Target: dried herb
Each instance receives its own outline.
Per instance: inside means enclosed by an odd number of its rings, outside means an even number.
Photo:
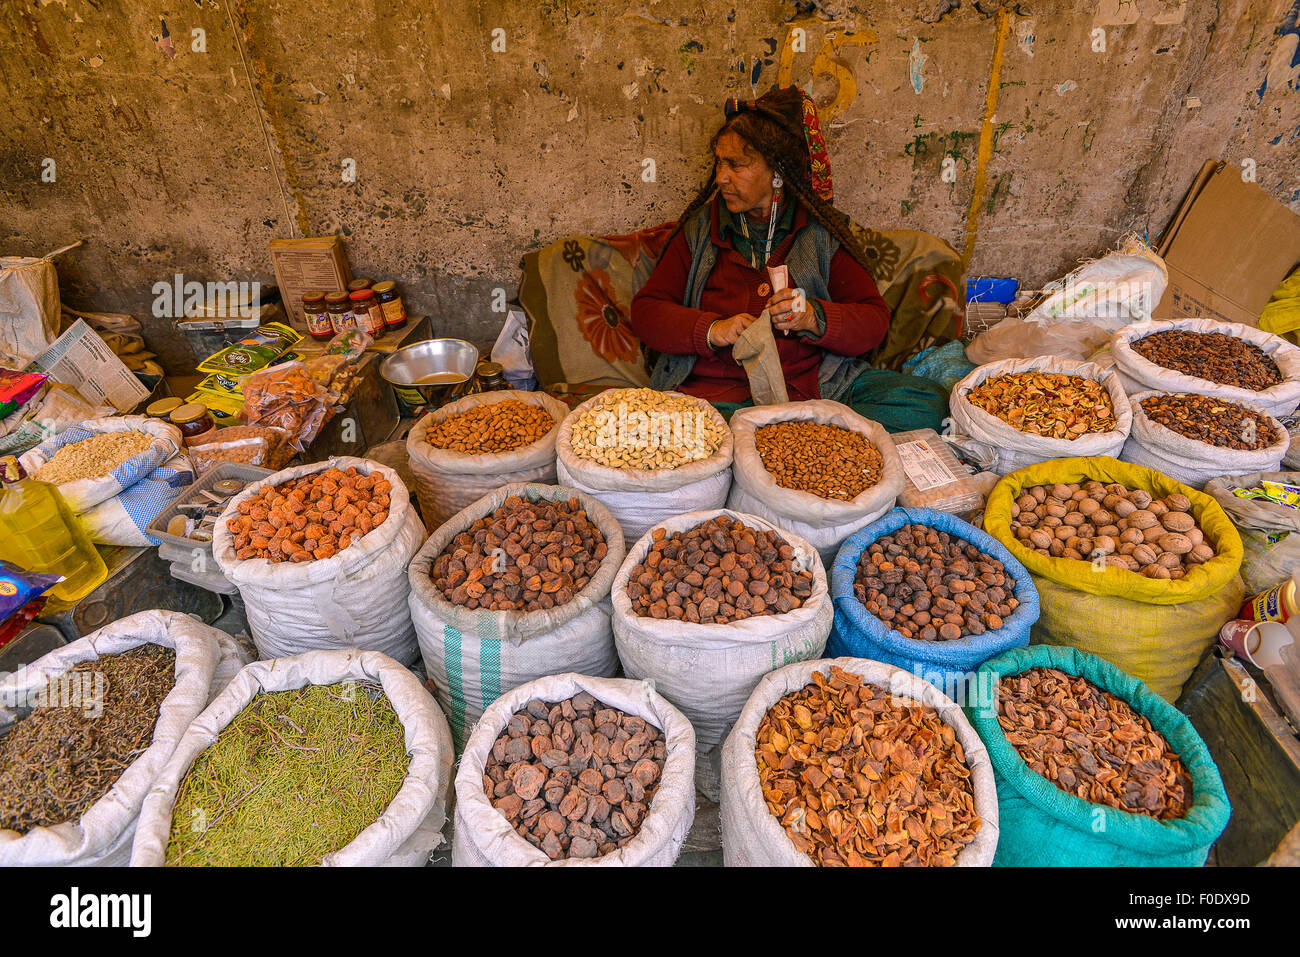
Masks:
[[[1099,382],[1079,376],[1033,371],[994,376],[972,389],[967,397],[972,404],[1001,419],[1021,432],[1051,438],[1074,439],[1086,434],[1113,431],[1117,425],[1109,394]]]
[[[216,742],[198,757],[178,787],[165,863],[172,866],[309,866],[345,846],[383,814],[400,789],[409,765],[401,722],[378,684],[358,682],[258,694],[221,733]]]
[[[0,738],[0,827],[24,833],[34,828],[78,820],[88,808],[105,795],[134,760],[150,746],[162,702],[175,684],[175,652],[149,643],[123,653],[82,662],[55,678],[34,697],[35,709]]]

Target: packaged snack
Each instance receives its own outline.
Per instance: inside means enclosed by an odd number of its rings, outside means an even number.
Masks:
[[[236,423],[245,402],[241,396],[227,395],[221,395],[197,390],[184,400],[188,403],[200,403],[206,406],[213,418],[219,426]]]
[[[304,451],[335,411],[335,398],[311,376],[302,363],[293,362],[275,366],[249,376],[245,386],[245,401],[240,416],[245,424],[283,429],[290,434],[289,444],[298,451]]]
[[[198,364],[198,370],[207,373],[217,373],[236,376],[246,376],[271,365],[302,339],[301,335],[289,326],[273,322],[260,326],[249,336],[219,351]]]
[[[904,491],[899,495],[898,504],[907,508],[926,508],[957,514],[971,512],[983,507],[985,496],[982,487],[961,463],[951,448],[930,428],[894,434],[893,438],[896,450],[902,460],[906,481]]]
[[[7,369],[0,369],[0,419],[4,419],[22,406],[41,389],[48,377],[44,374],[15,372]]]
[[[63,575],[27,572],[7,561],[0,560],[0,622],[4,622],[34,599],[42,595],[47,589],[64,580]]]

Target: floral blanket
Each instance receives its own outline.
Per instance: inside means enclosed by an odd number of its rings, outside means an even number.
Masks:
[[[674,225],[671,221],[633,234],[563,239],[524,256],[519,299],[529,317],[531,348],[536,374],[543,388],[550,389],[563,382],[573,386],[647,386],[650,366],[628,319],[631,301],[650,274]],[[873,278],[893,313],[888,338],[871,356],[874,367],[898,370],[904,361],[921,350],[960,338],[962,331],[961,290],[963,275],[959,256],[946,242],[927,233],[912,230],[876,231],[855,225],[871,261]]]

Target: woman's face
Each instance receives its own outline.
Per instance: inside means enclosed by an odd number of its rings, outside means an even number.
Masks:
[[[727,209],[734,214],[754,212],[766,215],[771,204],[773,171],[764,158],[739,135],[729,130],[719,136],[715,148],[717,167],[715,180]]]

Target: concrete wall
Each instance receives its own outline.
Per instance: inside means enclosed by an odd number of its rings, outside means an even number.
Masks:
[[[1300,0],[1086,0],[1070,3],[927,0],[905,3],[645,0],[624,4],[587,0],[440,0],[429,10],[391,0],[7,0],[0,4],[0,250],[32,255],[84,236],[89,244],[58,261],[64,297],[74,307],[127,310],[145,319],[152,343],[175,370],[190,358],[150,313],[152,284],[178,271],[195,280],[272,279],[265,247],[270,238],[343,233],[356,274],[398,279],[412,310],[431,314],[437,331],[490,343],[503,317],[491,309],[492,289],[514,293],[520,254],[567,234],[629,230],[674,217],[708,168],[703,150],[727,95],[750,96],[780,79],[809,87],[822,107],[839,205],[861,223],[932,230],[968,254],[971,274],[1013,275],[1032,285],[1053,279],[1081,257],[1098,255],[1128,229],[1157,234],[1204,159],[1253,160],[1258,183],[1300,212]]]

